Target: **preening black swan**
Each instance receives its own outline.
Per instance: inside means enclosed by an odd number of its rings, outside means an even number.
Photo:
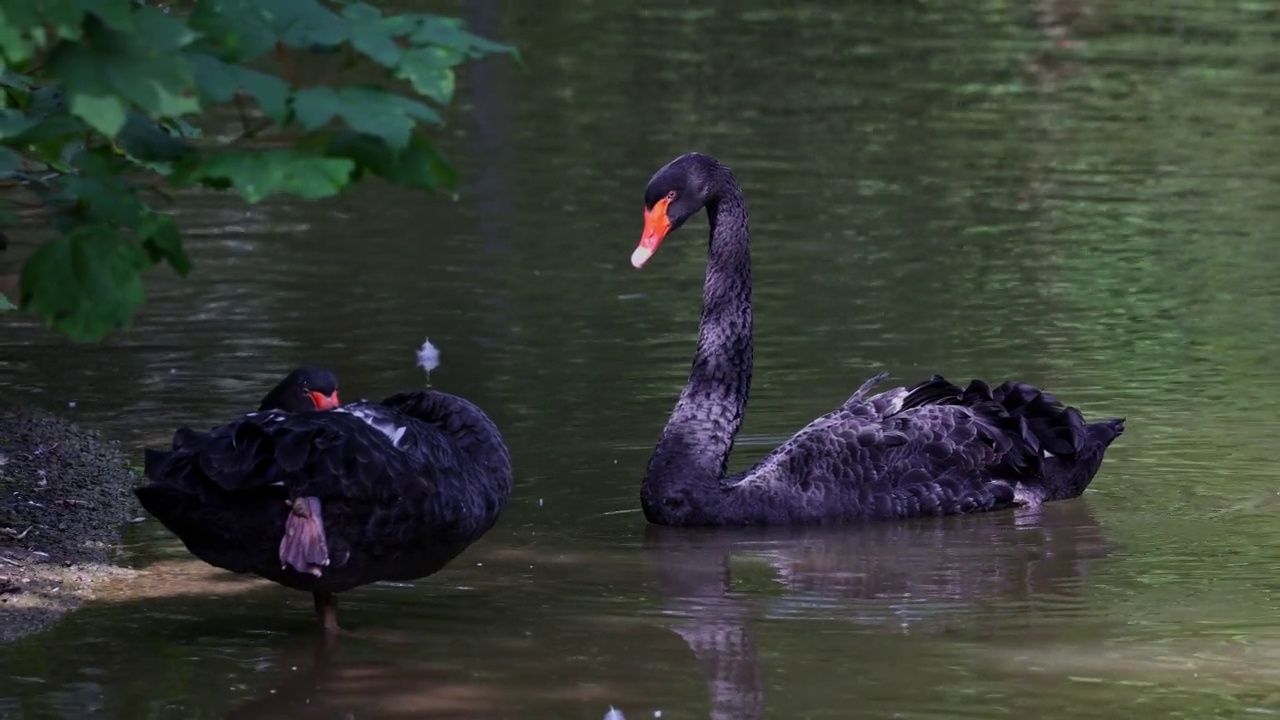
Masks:
[[[265,396],[259,410],[203,433],[179,428],[169,451],[146,450],[145,473],[150,483],[134,490],[142,504],[204,562],[238,573],[250,573],[314,595],[317,613],[326,631],[337,629],[335,593],[376,581],[408,581],[435,573],[494,525],[512,490],[512,465],[499,429],[481,409],[463,398],[429,389],[398,393],[378,403],[364,400],[339,407],[336,378],[326,370],[300,367]],[[419,359],[435,351],[427,342]]]
[[[680,526],[817,524],[979,512],[1080,496],[1098,470],[1107,446],[1124,431],[1123,418],[1087,424],[1077,409],[1063,406],[1054,396],[1025,383],[1009,381],[993,389],[979,379],[963,389],[940,377],[868,397],[869,390],[888,376],[884,372],[868,380],[838,408],[810,423],[749,470],[726,478],[726,465],[747,404],[752,372],[753,331],[748,216],[744,195],[729,168],[707,155],[692,153],[678,157],[652,176],[645,193],[645,228],[630,262],[642,268],[666,236],[705,207],[711,224],[699,339],[690,375],[648,464],[640,499],[649,522]]]

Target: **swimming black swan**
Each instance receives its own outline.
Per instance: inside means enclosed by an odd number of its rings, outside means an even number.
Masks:
[[[818,524],[978,512],[1080,496],[1098,470],[1106,447],[1123,432],[1123,418],[1087,424],[1077,409],[1062,406],[1054,396],[1025,383],[1009,381],[993,389],[978,379],[963,389],[939,376],[911,387],[901,387],[868,397],[869,390],[888,376],[883,373],[868,380],[840,407],[812,422],[746,472],[725,477],[726,465],[747,404],[751,379],[753,342],[748,214],[744,197],[729,168],[707,155],[692,153],[678,157],[651,177],[645,192],[645,228],[630,262],[642,268],[665,237],[705,207],[711,224],[699,338],[690,376],[648,464],[641,492],[642,509],[650,523],[681,526]]]
[[[314,595],[317,613],[326,631],[337,630],[337,592],[380,580],[410,581],[435,573],[494,525],[512,489],[512,464],[499,430],[484,412],[466,399],[429,389],[398,393],[379,403],[363,400],[339,407],[336,378],[325,369],[296,369],[264,398],[259,410],[203,433],[182,428],[175,434],[171,451],[146,450],[145,473],[150,483],[134,490],[143,506],[180,539],[193,554],[209,564],[239,573],[250,573]],[[434,349],[426,342],[419,358],[429,372]]]

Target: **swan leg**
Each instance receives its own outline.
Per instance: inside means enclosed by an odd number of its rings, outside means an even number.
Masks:
[[[1044,500],[1042,489],[1029,487],[1021,483],[1017,483],[1014,487],[1014,504],[1026,508],[1033,508],[1038,507],[1043,504]]]
[[[326,634],[339,631],[337,620],[337,600],[335,594],[328,592],[314,592],[313,597],[317,615]]]
[[[329,564],[327,543],[324,532],[320,500],[315,497],[300,497],[289,502],[290,513],[286,521],[285,532],[279,547],[279,555],[283,567],[291,567],[299,572],[308,573],[317,577],[321,576],[323,567]]]

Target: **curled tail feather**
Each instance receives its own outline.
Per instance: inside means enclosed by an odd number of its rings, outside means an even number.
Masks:
[[[1124,430],[1123,418],[1088,424],[1077,408],[1065,406],[1052,394],[1023,382],[1007,381],[995,388],[980,380],[974,380],[963,389],[936,374],[932,379],[910,388],[898,412],[926,405],[961,405],[969,408],[999,432],[1007,444],[1002,463],[1018,477],[1050,476],[1069,467],[1073,470],[1093,466],[1083,484],[1086,484],[1101,461],[1101,454]],[[1056,460],[1050,468],[1044,464],[1050,459]],[[1084,490],[1081,485],[1075,495]]]
[[[890,375],[887,371],[882,371],[863,382],[855,392],[841,405],[844,409],[863,401],[872,388],[888,379]]]

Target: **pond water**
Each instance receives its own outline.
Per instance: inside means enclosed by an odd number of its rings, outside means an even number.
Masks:
[[[523,49],[524,67],[495,60],[469,70],[444,140],[463,177],[457,201],[371,186],[335,202],[244,205],[217,194],[186,194],[176,206],[197,266],[186,281],[157,271],[135,330],[100,346],[76,346],[10,317],[0,325],[0,391],[102,429],[134,451],[166,442],[177,425],[211,426],[254,404],[275,379],[303,360],[332,366],[348,400],[420,385],[412,350],[428,334],[444,353],[432,384],[478,401],[503,428],[517,467],[517,489],[499,525],[443,572],[414,584],[360,588],[342,598],[347,637],[320,643],[308,596],[208,569],[152,521],[128,528],[129,563],[147,572],[45,633],[0,649],[0,716],[18,718],[602,718],[612,705],[630,718],[1221,718],[1280,714],[1280,500],[1273,458],[1280,412],[1280,57],[1280,2],[1089,0],[923,2],[486,0],[438,6]],[[1085,497],[1038,511],[815,531],[672,531],[646,526],[636,496],[646,460],[689,369],[699,309],[706,221],[692,222],[639,273],[626,262],[640,234],[642,189],[656,167],[692,148],[716,155],[734,168],[752,207],[756,287],[756,381],[733,468],[746,466],[882,368],[904,383],[938,372],[954,379],[1018,377],[1050,388],[1091,417],[1128,416],[1128,427]]]

